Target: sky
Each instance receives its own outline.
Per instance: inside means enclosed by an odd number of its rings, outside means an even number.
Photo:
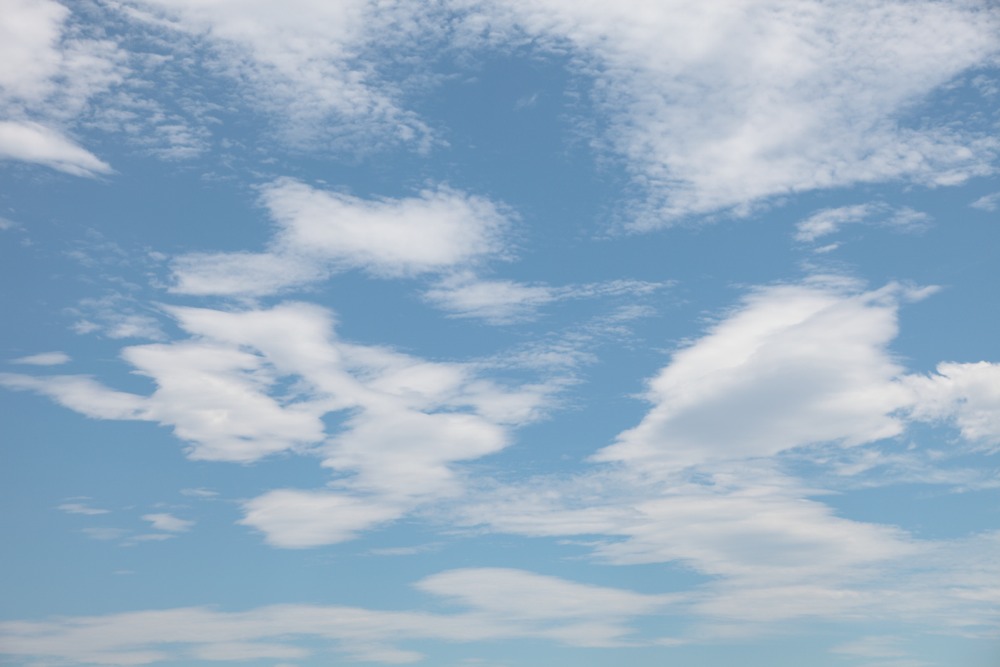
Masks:
[[[337,665],[664,667],[997,667],[1000,650],[1000,8],[990,0],[0,0],[0,402],[0,666],[323,667]]]

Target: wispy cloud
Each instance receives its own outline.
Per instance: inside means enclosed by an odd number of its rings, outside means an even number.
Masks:
[[[482,319],[493,324],[512,324],[532,318],[541,307],[554,302],[578,299],[590,299],[646,295],[668,287],[670,283],[657,283],[629,280],[617,280],[604,283],[583,284],[557,287],[543,284],[526,284],[508,280],[486,280],[467,272],[450,274],[422,294],[426,300],[455,317]]]
[[[297,637],[336,643],[337,652],[349,659],[390,664],[416,662],[424,656],[399,644],[429,639],[457,642],[522,638],[540,639],[571,646],[606,647],[632,642],[630,620],[665,608],[672,603],[670,596],[641,594],[626,590],[584,584],[520,570],[483,568],[445,571],[416,582],[416,588],[427,595],[451,602],[460,609],[451,613],[431,613],[424,611],[387,611],[341,606],[277,605],[236,612],[220,612],[203,607],[131,612],[112,615],[31,622],[0,622],[0,653],[38,660],[66,660],[120,664],[137,664],[185,658],[193,654],[200,659],[232,660],[305,658],[313,651],[295,644]]]
[[[6,63],[0,75],[0,158],[37,163],[77,176],[92,176],[111,173],[111,167],[68,136],[66,130],[85,110],[90,99],[122,81],[125,70],[123,54],[112,41],[87,37],[69,29],[70,9],[54,0],[5,0],[3,7],[5,21],[0,30],[0,61]]]
[[[559,385],[544,382],[510,387],[488,380],[474,364],[430,362],[382,348],[352,345],[335,338],[331,313],[319,307],[292,303],[271,309],[236,312],[191,308],[166,309],[191,337],[170,343],[133,346],[122,351],[126,361],[158,386],[150,396],[115,391],[85,376],[34,376],[0,373],[0,384],[15,389],[36,391],[92,418],[154,421],[172,427],[177,436],[188,443],[191,459],[250,462],[284,450],[309,450],[321,454],[324,466],[344,475],[335,491],[274,490],[246,503],[244,523],[264,532],[268,540],[280,546],[310,546],[349,539],[358,531],[394,519],[427,500],[456,493],[462,486],[453,464],[498,452],[510,443],[510,429],[540,419]],[[327,433],[323,415],[344,412],[343,424],[335,433]],[[295,380],[290,391],[279,389],[287,378]],[[350,508],[349,512],[328,512],[332,507]]]
[[[881,203],[846,206],[822,210],[799,222],[796,226],[795,240],[811,243],[818,239],[837,233],[844,225],[862,223],[875,224],[901,231],[913,231],[926,228],[931,223],[931,218],[928,214],[906,207],[894,208]]]
[[[728,209],[739,214],[770,198],[796,192],[902,179],[932,185],[947,185],[993,171],[998,145],[985,126],[980,133],[930,119],[919,123],[907,119],[908,110],[933,91],[968,70],[988,62],[1000,46],[996,14],[981,10],[980,4],[899,1],[837,3],[729,2],[709,8],[694,2],[569,3],[558,0],[495,2],[491,0],[468,0],[457,4],[470,9],[469,30],[488,43],[512,41],[525,34],[543,48],[574,53],[578,71],[595,80],[594,97],[611,123],[606,142],[626,160],[629,169],[648,190],[651,202],[648,212],[638,211],[632,227],[651,228],[688,216]]]
[[[108,174],[113,171],[109,165],[58,131],[34,122],[24,121],[18,122],[0,121],[0,159],[17,160],[41,164],[72,175],[92,177],[101,174]]]
[[[55,351],[51,352],[41,353],[22,357],[12,360],[12,363],[21,364],[45,366],[61,365],[68,362],[72,359],[64,352]]]
[[[110,511],[103,509],[90,507],[90,506],[83,503],[75,502],[65,503],[58,506],[58,509],[68,513],[92,516],[107,514]]]

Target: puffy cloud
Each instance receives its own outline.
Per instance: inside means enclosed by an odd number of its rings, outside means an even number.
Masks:
[[[429,613],[422,611],[381,611],[339,606],[275,605],[238,612],[223,612],[197,607],[29,622],[15,621],[0,622],[0,654],[37,659],[120,665],[135,665],[182,660],[193,654],[201,659],[221,660],[307,657],[313,652],[294,643],[299,640],[337,642],[340,652],[356,660],[395,664],[419,661],[423,655],[394,646],[401,642],[432,639],[453,642],[522,638],[539,638],[574,646],[617,646],[633,632],[626,620],[655,612],[667,605],[669,598],[585,584],[519,570],[483,568],[447,571],[417,582],[417,589],[458,603],[463,609],[452,613]]]
[[[469,9],[468,30],[498,44],[526,38],[551,50],[574,53],[580,71],[595,79],[594,96],[610,119],[608,142],[625,157],[637,180],[650,190],[655,210],[637,219],[635,226],[645,228],[661,225],[682,216],[728,209],[740,212],[764,199],[789,193],[861,183],[903,179],[934,185],[949,184],[992,171],[998,144],[988,134],[953,128],[946,120],[914,124],[906,115],[933,91],[968,70],[989,62],[1000,46],[997,15],[978,2],[894,1],[874,3],[855,1],[832,4],[814,0],[792,3],[770,0],[707,5],[689,0],[652,3],[635,0],[611,3],[558,0],[465,0],[452,3]]]
[[[283,489],[272,491],[244,503],[244,518],[239,522],[262,532],[271,545],[286,548],[299,548],[320,546],[354,539],[357,533],[398,518],[404,513],[404,508],[398,505],[392,505],[378,499],[370,500],[349,495],[320,491],[305,491]]]
[[[935,373],[926,376],[912,375],[905,379],[907,385],[915,392],[917,399],[910,413],[913,418],[926,421],[950,420],[956,424],[965,438],[972,441],[978,441],[992,447],[1000,447],[1000,364],[985,362],[972,363],[943,363],[938,365]]]
[[[486,257],[503,255],[508,216],[502,208],[488,200],[449,189],[427,190],[412,198],[367,200],[334,192],[320,190],[294,180],[282,179],[263,189],[262,201],[279,227],[267,253],[244,253],[190,254],[174,260],[175,292],[191,294],[255,295],[268,294],[326,277],[331,272],[359,268],[377,276],[405,276],[442,271],[471,264]]]
[[[194,521],[182,519],[174,516],[168,513],[155,513],[142,516],[143,520],[150,522],[154,529],[171,533],[187,532],[194,525]]]
[[[848,285],[818,281],[811,284],[774,286],[752,293],[741,307],[712,328],[708,334],[675,353],[671,361],[650,383],[647,397],[654,405],[639,425],[619,435],[617,442],[599,452],[594,458],[600,461],[624,461],[630,465],[674,468],[715,460],[769,456],[794,447],[832,441],[856,445],[901,434],[905,423],[895,414],[911,403],[911,393],[896,380],[903,372],[886,348],[897,332],[896,307],[902,290],[894,286],[871,292],[859,292]]]

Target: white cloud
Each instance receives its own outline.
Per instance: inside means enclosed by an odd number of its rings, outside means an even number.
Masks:
[[[141,397],[129,393],[114,391],[86,376],[47,376],[43,378],[16,374],[2,373],[0,377],[0,385],[13,389],[34,391],[47,396],[62,405],[92,418],[105,419],[141,419],[147,402]]]
[[[492,201],[446,188],[426,190],[411,198],[369,200],[314,188],[294,180],[282,179],[263,189],[262,201],[279,228],[268,252],[258,254],[244,253],[189,254],[176,259],[173,266],[176,283],[171,291],[189,294],[262,295],[321,279],[334,271],[361,269],[378,276],[391,277],[443,271],[505,254],[504,233],[509,224],[507,213]]]
[[[195,522],[190,520],[181,519],[168,513],[154,513],[141,516],[144,520],[150,522],[154,529],[171,533],[187,532],[193,526]]]
[[[0,60],[6,65],[0,74],[0,112],[9,116],[22,116],[29,113],[39,113],[54,119],[69,119],[81,111],[91,97],[121,80],[124,72],[120,63],[121,55],[114,44],[106,40],[80,38],[67,29],[71,12],[62,4],[53,0],[0,0],[0,11],[6,19],[0,29]]]
[[[545,285],[530,285],[508,280],[480,280],[471,275],[454,275],[446,278],[423,294],[430,303],[459,317],[480,318],[495,324],[513,323],[530,317],[539,307],[552,302],[558,298],[556,289]]]
[[[531,318],[540,307],[550,303],[563,300],[647,294],[665,287],[669,284],[626,280],[558,287],[539,284],[530,285],[508,280],[483,280],[468,272],[450,274],[422,294],[426,300],[456,317],[479,318],[493,324],[509,324]]]
[[[324,465],[340,474],[337,492],[275,490],[246,503],[244,523],[263,531],[270,542],[282,546],[310,546],[349,539],[356,532],[400,516],[423,503],[459,492],[463,484],[455,465],[499,451],[510,442],[510,428],[539,419],[559,384],[528,384],[510,389],[482,377],[477,365],[426,361],[386,349],[349,344],[335,338],[331,313],[313,305],[289,303],[271,309],[233,312],[194,308],[164,308],[190,337],[170,343],[126,347],[121,355],[138,373],[151,379],[157,388],[148,396],[115,391],[85,377],[0,374],[0,384],[10,388],[35,391],[92,418],[154,421],[173,428],[176,436],[188,443],[188,456],[193,459],[248,463],[278,452],[308,450],[321,455]],[[323,416],[341,412],[344,418],[335,431],[328,433]],[[349,516],[327,510],[336,506],[350,507]]]
[[[563,0],[457,0],[452,4],[469,8],[468,29],[495,43],[515,42],[523,36],[552,50],[575,53],[578,70],[595,79],[594,96],[612,123],[606,140],[627,159],[637,181],[649,189],[655,208],[634,223],[641,228],[660,226],[678,217],[727,209],[740,212],[760,201],[790,193],[870,182],[904,179],[932,185],[948,185],[991,171],[998,146],[995,139],[928,120],[916,125],[906,116],[933,91],[968,70],[988,62],[1000,45],[997,17],[976,3],[899,0],[877,3],[761,0],[708,5],[687,0],[653,3],[636,0],[609,3]]]
[[[58,506],[59,509],[68,513],[90,516],[100,515],[109,513],[109,511],[107,510],[91,507],[83,503],[75,502],[70,503],[65,503]]]
[[[943,363],[938,365],[935,373],[926,376],[912,375],[905,379],[906,384],[916,393],[916,402],[910,413],[913,419],[929,421],[952,420],[966,439],[980,442],[993,447],[1000,447],[1000,364],[985,362],[973,363]]]
[[[416,116],[400,107],[401,87],[379,76],[378,65],[396,46],[403,47],[438,29],[429,7],[410,2],[372,3],[367,0],[342,0],[335,3],[297,0],[278,6],[265,0],[210,2],[197,0],[136,0],[128,5],[127,16],[161,29],[174,30],[208,44],[214,55],[208,64],[241,86],[253,108],[271,113],[286,140],[299,147],[315,146],[318,139],[404,142],[427,147],[429,131]]]
[[[996,192],[979,198],[970,204],[971,207],[990,212],[1000,209],[1000,192]]]
[[[332,544],[354,539],[357,533],[394,520],[404,514],[404,508],[375,500],[368,500],[344,494],[316,491],[303,491],[284,489],[269,492],[246,502],[243,507],[245,517],[239,522],[263,532],[268,543],[282,548],[301,548]]]
[[[55,351],[21,357],[13,360],[12,363],[34,365],[47,366],[60,365],[68,362],[72,359],[65,352]]]
[[[838,645],[831,649],[832,653],[872,658],[889,658],[904,657],[908,655],[904,649],[905,639],[897,636],[865,636],[865,637]]]
[[[224,612],[201,608],[185,608],[37,621],[0,621],[0,654],[25,658],[120,665],[182,660],[193,653],[202,659],[221,660],[308,657],[313,651],[294,644],[301,638],[314,645],[318,639],[337,643],[340,652],[350,659],[391,664],[417,662],[423,655],[396,647],[398,643],[422,640],[461,642],[523,638],[543,639],[573,646],[618,646],[633,633],[626,620],[655,612],[670,603],[667,597],[579,583],[519,570],[484,568],[447,571],[417,582],[418,590],[453,601],[463,609],[452,613],[429,613],[425,611],[381,611],[350,607],[287,604],[261,607],[241,612]]]
[[[54,0],[0,0],[0,13],[5,17],[0,29],[0,62],[4,63],[0,77],[0,159],[20,160],[44,165],[76,176],[91,176],[112,173],[109,165],[68,137],[64,127],[84,113],[91,98],[109,89],[123,79],[122,53],[109,40],[84,38],[69,29],[70,10]]]
[[[777,286],[759,290],[705,336],[675,353],[670,364],[650,383],[648,398],[654,406],[639,425],[619,435],[617,442],[595,455],[595,461],[623,461],[631,465],[676,468],[712,460],[769,456],[794,447],[832,441],[855,445],[899,435],[905,426],[895,413],[910,404],[910,393],[895,380],[902,372],[886,348],[897,332],[896,308],[902,290],[894,286],[871,292],[860,292],[851,286],[819,281],[810,284]]]
[[[56,130],[34,122],[24,121],[20,122],[0,121],[0,159],[12,159],[41,164],[77,176],[92,176],[111,173],[110,166]]]
[[[820,238],[836,233],[843,225],[866,222],[878,224],[901,231],[912,231],[924,228],[931,222],[930,215],[907,207],[893,208],[883,204],[862,204],[821,210],[796,225],[796,240],[804,242],[813,242]]]

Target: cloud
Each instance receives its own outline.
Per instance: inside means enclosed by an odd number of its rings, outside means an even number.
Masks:
[[[174,533],[186,532],[194,525],[195,521],[181,519],[168,513],[155,513],[153,514],[147,514],[142,516],[143,520],[150,522],[154,529],[167,532]]]
[[[269,492],[244,503],[244,518],[239,522],[263,532],[268,543],[282,548],[302,548],[332,544],[354,539],[360,531],[367,530],[400,517],[405,513],[404,507],[354,497],[350,495],[316,491],[303,491],[284,489]]]
[[[596,461],[622,461],[630,465],[675,468],[715,460],[770,456],[788,449],[821,442],[838,442],[850,446],[897,436],[905,426],[896,413],[911,403],[910,393],[896,381],[903,371],[886,349],[897,332],[896,309],[903,290],[895,285],[872,292],[858,292],[853,286],[817,281],[811,284],[770,286],[749,295],[741,306],[691,345],[674,353],[671,363],[650,382],[647,396],[654,406],[637,426],[620,434],[615,443],[594,455]]]
[[[917,399],[910,414],[913,419],[924,421],[953,421],[964,438],[994,448],[1000,447],[1000,364],[985,362],[972,363],[943,363],[938,365],[935,373],[924,376],[912,375],[905,378],[905,383],[915,392]]]
[[[905,641],[903,637],[891,636],[867,636],[835,646],[830,652],[838,654],[871,658],[894,658],[905,657],[909,654],[902,647]]]
[[[189,337],[168,343],[131,346],[122,350],[122,358],[157,387],[149,396],[116,391],[86,377],[0,374],[0,385],[47,395],[63,405],[93,418],[153,421],[172,428],[177,437],[186,442],[191,459],[249,463],[285,450],[316,453],[339,477],[335,492],[277,489],[245,503],[244,523],[264,532],[269,542],[281,546],[311,546],[350,539],[356,532],[389,521],[429,501],[459,493],[463,481],[455,465],[500,451],[510,443],[510,429],[540,419],[559,383],[507,387],[483,378],[477,365],[427,361],[382,348],[356,345],[335,338],[331,312],[316,306],[292,302],[267,310],[224,311],[200,308],[163,307]],[[325,415],[340,414],[340,423],[328,432]],[[337,507],[350,509],[347,513],[330,511]]]
[[[68,513],[92,516],[106,514],[110,512],[107,510],[94,508],[82,503],[72,502],[74,503],[65,503],[58,506],[59,509]]]
[[[423,293],[423,297],[430,303],[448,312],[454,317],[482,319],[492,324],[510,324],[532,318],[539,308],[550,303],[564,300],[647,294],[666,287],[670,283],[655,283],[625,280],[557,287],[539,284],[530,285],[508,280],[482,280],[470,272],[451,274]]]
[[[970,204],[970,206],[984,211],[991,212],[998,210],[1000,207],[1000,192],[982,196]]]
[[[71,359],[66,353],[55,351],[53,352],[41,353],[22,357],[12,360],[12,363],[21,364],[46,366],[59,365],[69,362]]]
[[[320,190],[294,180],[281,179],[264,188],[261,200],[279,227],[267,253],[245,253],[190,254],[175,259],[173,266],[175,281],[172,291],[185,294],[262,295],[319,280],[333,273],[357,268],[380,277],[411,276],[429,272],[439,272],[505,254],[504,234],[509,224],[509,213],[487,199],[444,188],[424,191],[412,198],[367,200],[334,192]]]
[[[1,0],[0,5],[6,20],[0,30],[0,59],[7,64],[0,73],[0,111],[9,117],[37,113],[55,119],[69,119],[78,114],[92,97],[120,81],[125,73],[121,63],[122,56],[116,45],[107,40],[86,38],[69,29],[71,12],[62,4],[53,0]]]
[[[416,2],[371,3],[366,0],[346,0],[335,3],[294,0],[280,8],[263,1],[203,3],[198,0],[138,0],[127,9],[127,17],[162,31],[183,35],[197,44],[192,51],[207,45],[213,54],[205,63],[217,73],[232,80],[254,110],[270,113],[285,141],[303,149],[331,140],[359,145],[374,141],[410,144],[422,149],[428,146],[429,131],[416,115],[402,108],[400,85],[379,74],[379,66],[394,50],[422,40],[438,29],[432,11]]]
[[[910,231],[926,227],[932,221],[929,215],[907,207],[895,208],[882,204],[862,204],[821,210],[796,225],[795,239],[801,242],[814,242],[818,239],[836,233],[843,225],[867,222],[871,222],[874,217],[880,225],[903,231]]]
[[[851,448],[885,463],[903,466],[912,481],[929,482],[911,461],[884,458],[873,447],[920,421],[952,421],[963,437],[956,450],[997,445],[1000,407],[996,364],[941,364],[933,375],[907,374],[888,349],[897,331],[897,310],[903,301],[920,298],[929,292],[892,285],[869,291],[852,281],[826,275],[794,284],[757,288],[699,337],[680,349],[649,385],[650,409],[637,425],[589,458],[594,467],[574,475],[540,476],[508,484],[481,480],[477,489],[450,506],[456,523],[524,536],[579,538],[597,560],[618,565],[675,563],[710,579],[690,593],[689,613],[703,621],[701,639],[726,631],[726,624],[773,624],[799,619],[906,618],[932,627],[957,609],[971,583],[956,583],[970,567],[979,586],[990,587],[998,571],[968,561],[989,552],[990,534],[969,538],[972,553],[959,558],[960,541],[919,540],[898,527],[847,519],[816,498],[830,491],[793,476],[792,454],[845,475],[859,474],[838,468],[837,452]],[[978,604],[952,632],[980,631],[993,621],[988,603]]]
[[[0,59],[5,65],[0,73],[0,159],[17,160],[41,164],[73,175],[92,177],[113,172],[109,165],[68,137],[63,127],[71,124],[84,114],[91,99],[121,82],[124,76],[123,56],[115,44],[107,40],[88,38],[69,28],[70,12],[65,6],[52,0],[1,0],[0,9],[5,19],[0,29]]]
[[[110,166],[56,130],[34,122],[24,121],[20,122],[0,121],[0,159],[11,159],[41,164],[72,175],[93,177],[99,174],[109,174],[112,170]]]
[[[47,376],[43,378],[16,374],[2,373],[0,377],[0,385],[13,389],[34,391],[48,397],[62,405],[90,417],[100,419],[142,419],[146,402],[143,398],[130,393],[114,391],[86,376]]]
[[[993,171],[998,144],[988,133],[952,127],[947,119],[910,120],[909,114],[933,92],[968,70],[988,63],[1000,46],[997,18],[979,3],[913,1],[867,2],[730,2],[707,9],[703,4],[681,0],[653,4],[636,0],[614,3],[588,3],[559,0],[468,0],[454,4],[468,9],[467,30],[489,45],[528,41],[546,50],[574,54],[576,70],[594,80],[593,97],[610,122],[605,142],[624,157],[638,184],[646,188],[653,204],[632,223],[637,229],[661,226],[679,218],[723,210],[742,213],[764,200],[793,193],[865,183],[904,180],[930,185],[947,185]]]
[[[381,611],[353,607],[306,605],[273,605],[240,612],[225,612],[202,608],[185,608],[37,621],[0,621],[0,653],[25,658],[120,665],[179,661],[193,654],[201,659],[307,658],[313,651],[294,643],[301,640],[336,642],[340,653],[353,660],[397,664],[420,661],[422,654],[395,646],[401,642],[428,640],[460,642],[522,638],[544,639],[572,646],[618,646],[634,632],[625,621],[655,612],[670,603],[666,596],[646,595],[619,589],[590,585],[513,569],[476,568],[443,572],[416,583],[417,590],[450,601],[462,609],[451,613],[429,613],[425,611]]]

